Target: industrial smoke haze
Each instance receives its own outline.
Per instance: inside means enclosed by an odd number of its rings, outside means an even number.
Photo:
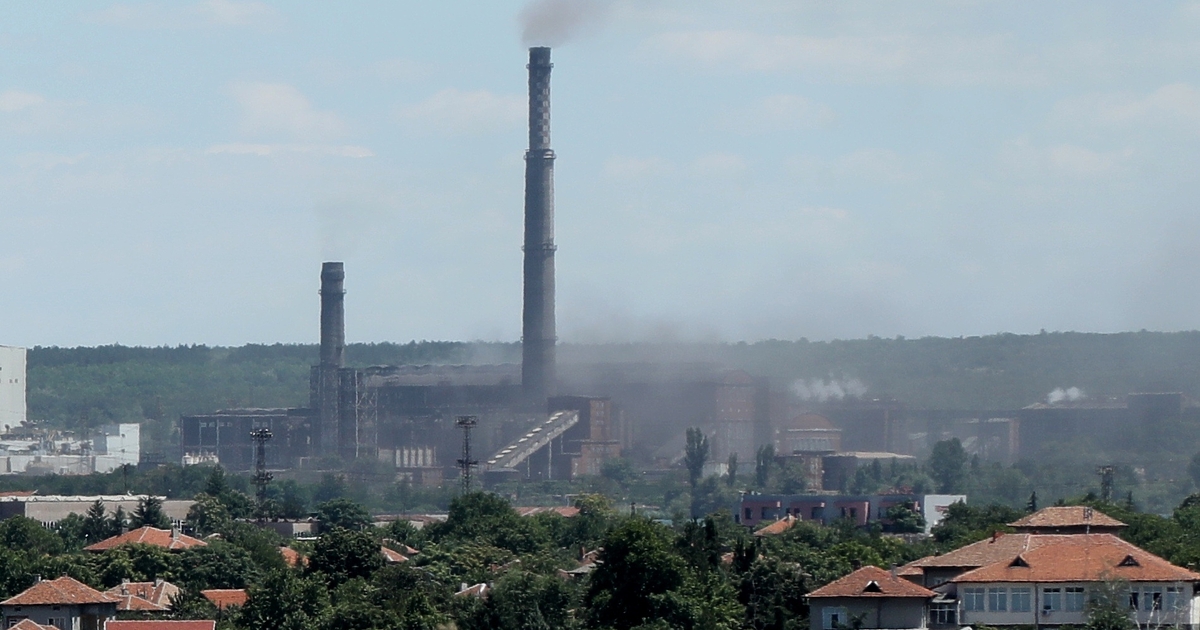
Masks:
[[[1047,400],[1049,404],[1054,404],[1065,401],[1068,402],[1074,402],[1085,398],[1084,392],[1077,387],[1070,387],[1065,389],[1060,387],[1053,390],[1047,395]]]
[[[519,15],[519,20],[522,30],[522,40],[525,46],[560,46],[600,26],[607,17],[611,7],[610,0],[534,0],[525,6]]]
[[[831,400],[839,400],[849,397],[862,397],[867,391],[867,385],[855,378],[845,380],[831,379],[827,381],[823,379],[811,379],[807,381],[801,379],[794,382],[791,387],[792,392],[800,399],[806,401],[825,402]]]

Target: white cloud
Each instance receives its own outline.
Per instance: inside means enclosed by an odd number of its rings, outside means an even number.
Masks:
[[[747,165],[745,158],[740,155],[727,153],[716,152],[699,156],[692,162],[690,170],[694,174],[707,177],[725,177],[746,171]]]
[[[270,6],[261,2],[238,2],[231,0],[206,0],[197,3],[185,5],[148,2],[144,3],[116,3],[103,10],[85,14],[85,19],[98,23],[137,29],[181,29],[201,27],[258,27],[271,26],[279,20],[279,14]]]
[[[1112,151],[1097,151],[1070,144],[1059,144],[1051,146],[1037,146],[1027,138],[1022,137],[1004,144],[1000,152],[1000,162],[1011,172],[1027,178],[1040,178],[1049,175],[1061,175],[1087,178],[1116,174],[1133,155],[1132,149],[1128,148]]]
[[[10,90],[0,93],[0,112],[14,112],[45,103],[46,99],[39,94],[14,90]]]
[[[1200,132],[1200,90],[1186,83],[1174,83],[1163,86],[1148,94],[1136,95],[1127,93],[1115,94],[1093,94],[1062,101],[1055,108],[1056,117],[1066,124],[1076,124],[1080,122],[1110,126],[1162,126]]]
[[[735,129],[754,132],[767,132],[819,128],[830,124],[835,118],[833,110],[828,106],[799,95],[781,94],[768,97],[749,107],[735,112],[728,117],[728,125]]]
[[[514,95],[498,95],[486,90],[466,91],[450,88],[438,92],[418,104],[402,108],[397,115],[406,127],[416,131],[426,131],[431,130],[445,133],[469,135],[506,131],[520,126],[526,116],[525,98]]]
[[[301,139],[325,139],[339,136],[346,132],[346,124],[333,112],[317,111],[306,97],[295,86],[279,83],[236,83],[229,89],[242,108],[240,127],[243,132],[256,135],[282,134]]]
[[[742,30],[710,30],[664,33],[649,38],[642,48],[649,53],[717,69],[745,72],[776,73],[816,73],[838,82],[874,82],[897,83],[908,81],[944,85],[969,85],[992,84],[1017,85],[1044,84],[1046,80],[1041,63],[1016,45],[1008,35],[922,37],[906,34],[867,36],[845,35],[822,37],[772,35]]]
[[[311,154],[335,157],[359,158],[374,157],[375,153],[366,147],[355,145],[278,144],[243,143],[214,144],[205,151],[209,154],[251,155],[260,156],[268,156],[284,154]]]

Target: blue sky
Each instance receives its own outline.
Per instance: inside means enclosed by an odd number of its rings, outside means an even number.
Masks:
[[[1200,328],[1200,180],[1200,3],[934,1],[905,3],[640,0],[539,0],[528,2],[206,2],[56,3],[0,2],[0,258],[5,290],[0,306],[0,344],[43,345],[312,342],[316,339],[317,279],[321,260],[346,261],[348,337],[353,340],[466,339],[513,340],[519,337],[526,44],[522,24],[557,43],[564,33],[545,29],[546,16],[568,15],[569,42],[554,49],[553,129],[556,164],[560,339],[566,342],[961,335],[1047,330],[1175,330]]]

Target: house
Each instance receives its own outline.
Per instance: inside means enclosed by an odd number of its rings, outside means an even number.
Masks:
[[[1195,586],[1200,580],[1200,574],[1174,565],[1111,534],[1034,535],[1041,542],[1031,549],[960,575],[952,580],[961,609],[958,623],[979,626],[1081,625],[1086,622],[1086,602],[1109,588],[1120,588],[1120,599],[1126,600],[1138,626],[1194,626],[1200,619],[1200,613],[1195,598]]]
[[[126,544],[146,544],[164,548],[170,551],[181,551],[192,547],[208,545],[204,541],[182,534],[176,529],[167,530],[146,526],[107,539],[86,547],[84,549],[91,552],[102,552]]]
[[[32,587],[0,603],[0,610],[5,628],[14,626],[21,621],[27,619],[38,624],[54,626],[60,630],[101,630],[105,621],[116,617],[119,598],[96,590],[70,577],[65,576],[52,580],[38,580]]]
[[[1196,595],[1200,574],[1174,565],[1119,538],[1115,533],[1126,525],[1088,507],[1049,507],[1009,524],[1017,532],[1009,534],[1000,533],[945,554],[923,558],[899,568],[895,574],[923,587],[934,589],[938,594],[929,604],[929,623],[935,627],[981,626],[1038,627],[1078,626],[1087,621],[1087,601],[1116,596],[1129,610],[1138,627],[1169,626],[1196,628],[1200,625],[1200,607]]]
[[[121,600],[118,606],[118,612],[135,611],[164,611],[170,609],[172,598],[176,597],[180,591],[179,587],[160,579],[151,582],[125,582],[104,592],[117,597]]]
[[[792,515],[789,515],[784,518],[764,526],[758,530],[754,531],[753,535],[758,537],[779,535],[792,528],[799,519]]]
[[[201,594],[213,604],[219,610],[223,611],[232,606],[240,607],[245,605],[248,599],[248,595],[246,589],[211,589],[207,590],[202,590]]]
[[[810,630],[834,630],[847,627],[870,629],[923,629],[928,627],[928,605],[937,594],[881,568],[869,566],[857,570],[808,594],[810,609]]]
[[[53,625],[45,625],[39,624],[28,619],[24,619],[9,627],[9,630],[60,630]]]
[[[400,552],[393,550],[387,547],[381,547],[381,552],[387,564],[400,563],[408,562],[408,558]]]
[[[215,630],[216,622],[212,620],[114,620],[106,623],[104,630]]]

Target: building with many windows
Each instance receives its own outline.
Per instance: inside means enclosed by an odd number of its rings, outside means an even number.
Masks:
[[[924,601],[924,615],[895,618],[892,625],[862,625],[866,628],[954,628],[971,626],[1051,628],[1083,625],[1087,620],[1089,602],[1106,600],[1128,608],[1131,620],[1141,627],[1200,628],[1200,601],[1197,597],[1200,574],[1173,564],[1116,536],[1124,524],[1092,509],[1081,507],[1050,507],[1010,524],[1017,532],[1000,534],[941,555],[925,557],[889,572],[876,568],[876,575],[895,576],[931,593]],[[842,626],[863,597],[862,593],[850,593],[824,587],[810,594],[812,630],[832,630]],[[911,596],[892,596],[880,586],[867,586],[877,607],[912,606]]]

